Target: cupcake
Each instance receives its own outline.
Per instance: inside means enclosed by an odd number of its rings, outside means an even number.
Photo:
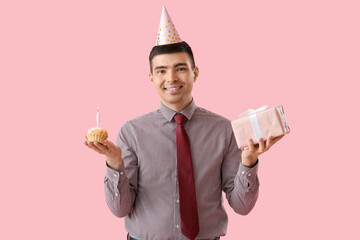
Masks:
[[[88,130],[87,137],[88,141],[93,142],[95,142],[104,143],[104,142],[108,137],[108,133],[105,129],[98,127],[94,128],[92,128]]]

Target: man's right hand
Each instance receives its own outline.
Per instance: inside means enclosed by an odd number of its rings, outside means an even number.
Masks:
[[[88,147],[101,154],[105,155],[107,159],[106,160],[109,167],[113,169],[118,169],[123,163],[123,161],[121,157],[122,152],[120,147],[115,145],[115,144],[108,140],[105,140],[103,145],[102,143],[96,142],[85,141],[84,144]]]

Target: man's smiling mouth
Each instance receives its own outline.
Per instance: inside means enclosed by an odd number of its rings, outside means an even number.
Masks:
[[[165,90],[170,91],[176,91],[180,90],[183,86],[175,86],[173,87],[164,87]]]

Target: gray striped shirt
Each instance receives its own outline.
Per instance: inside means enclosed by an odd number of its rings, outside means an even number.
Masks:
[[[121,128],[117,137],[116,144],[122,148],[122,156],[124,163],[120,169],[106,168],[105,185],[105,191],[106,201],[111,212],[118,217],[125,217],[125,226],[131,235],[145,240],[186,240],[187,238],[181,234],[179,207],[179,198],[177,174],[176,131],[177,124],[172,120],[176,112],[161,104],[160,109],[126,122]],[[209,239],[226,234],[228,218],[223,205],[222,191],[224,191],[230,206],[238,213],[244,215],[250,212],[257,200],[259,184],[257,173],[258,163],[252,168],[247,168],[241,164],[241,150],[237,148],[231,126],[230,121],[205,109],[196,106],[193,100],[181,113],[186,116],[188,120],[184,125],[189,138],[193,163],[196,193],[200,226],[200,231],[196,239]]]

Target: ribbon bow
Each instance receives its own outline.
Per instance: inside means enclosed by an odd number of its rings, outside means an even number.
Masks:
[[[269,105],[265,105],[259,108],[254,110],[255,109],[249,109],[246,111],[240,114],[239,113],[239,118],[250,115],[255,114],[258,112],[265,110],[268,106]]]

